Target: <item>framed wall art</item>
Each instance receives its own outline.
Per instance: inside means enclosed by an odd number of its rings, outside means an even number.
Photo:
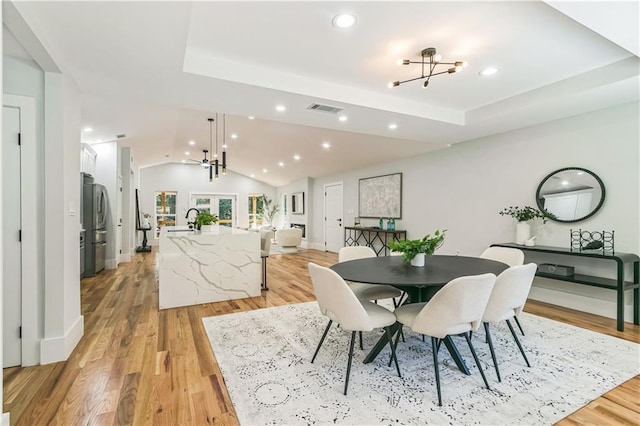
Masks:
[[[359,217],[364,218],[389,218],[400,219],[402,211],[402,173],[397,173],[386,175],[359,179]]]

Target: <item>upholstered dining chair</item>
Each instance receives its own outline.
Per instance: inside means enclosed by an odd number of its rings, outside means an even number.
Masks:
[[[391,349],[391,357],[395,362],[398,375],[401,376],[389,327],[397,321],[394,313],[383,307],[365,300],[358,299],[345,282],[337,273],[330,269],[310,262],[308,267],[318,305],[322,314],[328,317],[329,321],[311,361],[314,362],[330,328],[333,322],[337,323],[342,330],[351,331],[351,336],[344,390],[344,395],[347,394],[348,385],[354,349],[356,331],[371,331],[377,328],[384,328],[387,340]]]
[[[503,272],[498,276],[486,308],[482,319],[491,354],[498,380],[501,381],[501,378],[492,340],[490,332],[490,323],[496,323],[505,320],[508,327],[528,367],[531,367],[522,346],[509,320],[512,317],[517,318],[517,316],[522,310],[526,302],[537,268],[536,263],[530,263],[526,265],[513,266]]]
[[[506,264],[510,266],[518,266],[524,264],[524,253],[519,249],[504,247],[489,247],[479,256],[481,258],[498,261]],[[525,335],[523,328],[517,316],[513,317],[519,329],[523,336]]]
[[[395,298],[402,296],[402,291],[390,285],[354,283],[347,283],[356,296],[361,299],[375,301],[389,298],[393,299],[394,307],[398,307]],[[359,259],[376,257],[376,253],[372,248],[365,246],[349,246],[340,248],[338,255],[338,261],[342,262]]]
[[[452,280],[436,293],[429,302],[406,304],[398,308],[394,312],[398,321],[403,325],[407,325],[415,332],[431,337],[432,350],[438,400],[438,406],[442,405],[441,389],[439,373],[438,352],[442,339],[448,336],[462,334],[465,338],[487,389],[490,388],[471,341],[470,332],[478,329],[481,323],[483,314],[496,280],[496,276],[490,273],[481,275],[460,277]]]

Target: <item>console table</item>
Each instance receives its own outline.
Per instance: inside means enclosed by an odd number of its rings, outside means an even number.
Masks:
[[[344,242],[345,246],[352,246],[365,245],[373,249],[379,257],[381,255],[388,255],[390,251],[388,244],[392,241],[397,241],[406,239],[406,230],[386,230],[374,227],[344,227]]]
[[[613,290],[617,290],[617,330],[624,331],[624,292],[633,289],[633,321],[636,325],[640,324],[640,275],[639,271],[640,257],[631,253],[605,253],[593,251],[573,251],[568,248],[541,246],[524,246],[513,243],[499,243],[491,246],[514,248],[527,252],[535,252],[562,256],[561,264],[570,263],[569,257],[583,257],[614,261],[617,267],[617,279],[609,279],[590,275],[576,274],[569,276],[562,276],[537,271],[537,276]],[[633,281],[625,280],[625,264],[631,264],[633,268]]]

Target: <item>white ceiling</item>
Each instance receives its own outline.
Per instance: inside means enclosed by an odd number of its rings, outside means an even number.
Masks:
[[[127,134],[120,143],[131,146],[138,165],[148,165],[202,158],[202,149],[209,147],[208,117],[225,112],[230,169],[277,186],[308,176],[315,177],[440,149],[452,144],[639,99],[638,2],[474,2],[16,2],[15,7],[62,70],[71,76],[83,94],[83,122],[96,130],[82,136],[85,142],[113,140],[116,134]],[[434,76],[426,91],[418,81],[387,89],[387,82],[418,77],[420,66],[397,67],[397,58],[418,60],[421,49],[434,46],[446,61],[465,60],[470,64],[462,73]],[[356,14],[358,23],[350,29],[335,29],[330,20],[341,11]],[[341,123],[336,115],[306,109],[312,102],[342,108],[348,120]],[[477,72],[489,65],[498,66],[501,72],[492,77],[481,77]],[[331,149],[322,149],[322,142],[330,142]],[[387,128],[391,122],[399,126],[394,131]],[[186,144],[191,138],[198,143],[193,147]],[[277,113],[276,104],[288,109]],[[21,50],[5,48],[5,54]]]

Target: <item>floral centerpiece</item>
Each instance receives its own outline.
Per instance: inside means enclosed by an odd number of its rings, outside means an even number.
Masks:
[[[424,266],[424,259],[426,255],[433,255],[435,251],[444,243],[445,234],[446,230],[436,230],[432,237],[429,233],[421,239],[415,240],[405,240],[393,241],[389,243],[390,249],[397,252],[402,252],[402,256],[405,261],[411,261],[412,266]]]
[[[553,216],[548,212],[539,210],[535,208],[528,206],[521,207],[515,206],[511,206],[503,209],[499,214],[503,216],[511,216],[519,222],[527,222],[539,218],[543,219],[543,222],[546,222],[547,218]]]
[[[544,224],[548,218],[554,218],[555,216],[551,213],[545,210],[541,210],[528,206],[521,207],[517,206],[511,206],[499,212],[500,215],[505,216],[510,216],[517,220],[518,223],[516,227],[516,243],[522,245],[524,244],[533,245],[533,238],[531,238],[531,231],[529,221],[536,219],[542,219]]]

